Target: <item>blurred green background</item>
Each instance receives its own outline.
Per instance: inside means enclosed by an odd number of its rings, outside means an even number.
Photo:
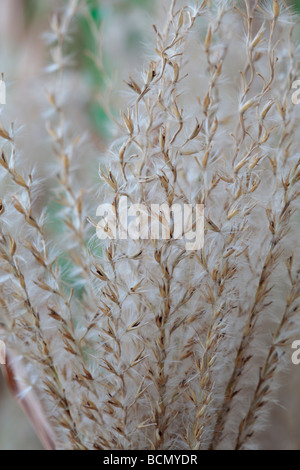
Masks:
[[[154,13],[156,2],[152,0],[85,0],[88,6],[89,17],[79,14],[70,52],[75,54],[75,66],[74,71],[82,77],[88,91],[81,105],[88,127],[92,135],[94,145],[101,151],[110,138],[111,119],[118,116],[120,107],[119,97],[112,96],[110,114],[98,97],[108,93],[108,82],[115,80],[117,85],[142,61],[145,51],[145,36],[151,28],[151,17]],[[44,44],[41,38],[42,32],[49,29],[49,20],[51,12],[63,4],[62,0],[0,0],[0,68],[8,79],[8,93],[14,93],[15,110],[19,110],[19,123],[28,123],[29,119],[38,120],[43,110],[39,108],[37,99],[32,94],[30,108],[32,115],[28,116],[28,110],[25,104],[28,94],[35,92],[27,87],[47,62],[49,58]],[[0,449],[40,449],[41,446],[25,416],[9,395],[1,373],[0,374]],[[90,21],[94,23],[95,29],[103,32],[102,55],[101,67],[96,67],[90,56],[99,54],[99,45],[91,32]],[[53,226],[57,234],[60,229],[55,215],[59,209],[54,203],[49,209]],[[68,261],[62,257],[61,263],[68,279]],[[31,137],[29,133],[27,144],[24,140],[24,149],[30,151]],[[292,4],[300,14],[300,0],[295,0]],[[115,79],[115,72],[119,70],[119,76]],[[161,0],[167,5],[169,0]],[[39,80],[44,80],[40,75]],[[14,115],[12,110],[12,120]]]
[[[119,114],[119,97],[113,95],[109,112],[99,98],[106,95],[111,82],[115,83],[118,90],[123,78],[128,76],[130,69],[138,64],[144,54],[145,25],[152,26],[150,17],[155,5],[154,0],[84,0],[88,8],[88,15],[79,13],[76,18],[68,53],[74,54],[74,65],[72,65],[72,75],[79,78],[75,85],[79,84],[82,94],[76,93],[76,108],[82,111],[82,117],[74,117],[74,121],[88,128],[93,140],[92,145],[101,151],[110,139],[111,120]],[[40,118],[45,110],[41,104],[45,98],[45,88],[52,81],[43,72],[51,59],[42,35],[49,30],[51,14],[55,11],[59,12],[67,0],[0,0],[0,71],[4,72],[7,85],[7,105],[5,109],[5,118],[8,122],[17,118],[17,125],[25,125],[26,130],[22,137],[22,152],[26,155],[32,154],[32,143],[34,147],[34,159],[40,154],[39,145],[44,149],[31,132],[39,133],[45,135],[45,121]],[[24,413],[11,397],[0,370],[0,450],[41,449],[42,447]],[[49,227],[58,239],[63,230],[61,221],[57,216],[60,207],[53,201],[48,205],[49,217]],[[99,43],[91,31],[91,21],[96,32],[102,33],[103,41],[99,35],[102,58],[101,67],[96,67],[90,56],[97,56],[99,52]],[[63,254],[59,260],[66,285],[71,284],[73,280],[69,278],[69,261]],[[42,158],[52,158],[50,153]],[[97,172],[95,167],[93,177],[96,178]],[[77,295],[82,295],[78,290]]]

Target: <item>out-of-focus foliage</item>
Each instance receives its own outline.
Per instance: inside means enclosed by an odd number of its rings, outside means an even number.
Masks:
[[[19,102],[21,98],[22,105],[19,114],[19,124],[24,123],[24,143],[29,142],[32,123],[39,119],[40,110],[35,106],[34,88],[38,90],[39,86],[28,88],[30,99],[29,113],[24,99],[25,79],[23,72],[22,54],[26,52],[30,58],[30,65],[28,69],[29,83],[32,70],[43,67],[42,57],[37,55],[43,47],[42,32],[49,28],[50,14],[56,4],[59,8],[61,0],[1,0],[3,9],[0,13],[5,21],[9,37],[3,36],[0,46],[0,68],[5,74],[9,104],[5,111],[9,111],[12,107],[12,101]],[[111,118],[95,96],[106,92],[107,83],[105,77],[112,78],[118,65],[112,57],[107,47],[102,50],[104,70],[99,70],[88,56],[87,51],[97,55],[97,45],[86,17],[82,14],[77,17],[77,25],[70,43],[70,53],[75,54],[74,71],[84,78],[89,93],[87,105],[87,114],[91,124],[100,141],[109,137]],[[143,28],[138,26],[132,20],[126,30],[122,26],[128,24],[128,18],[138,15],[142,17],[147,12],[153,10],[155,2],[150,0],[88,0],[90,16],[100,32],[105,19],[105,28],[118,31],[118,27],[121,27],[121,34],[124,39],[124,49],[134,57],[143,42]],[[4,384],[0,375],[0,449],[40,449],[40,444],[22,411],[15,403]],[[61,208],[53,199],[48,205],[48,218],[47,229],[59,238],[63,231],[61,221],[57,216]],[[58,258],[58,263],[61,270],[66,292],[70,290],[69,286],[75,282],[70,273],[70,260],[63,252]],[[75,297],[81,298],[82,292],[80,285],[76,285],[74,292]],[[43,83],[46,77],[40,76],[40,83],[41,93],[46,92]],[[28,116],[24,122],[23,112]],[[113,114],[117,115],[117,110],[112,109]],[[98,180],[96,171],[94,177]],[[47,159],[47,154],[42,157]],[[124,70],[124,76],[128,75]]]

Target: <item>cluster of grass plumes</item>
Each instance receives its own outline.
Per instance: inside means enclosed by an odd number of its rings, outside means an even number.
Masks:
[[[64,252],[71,261],[73,285],[65,282],[57,248],[47,231],[47,207],[41,214],[37,199],[41,182],[21,164],[13,129],[2,129],[0,229],[1,333],[13,358],[10,366],[19,371],[27,393],[34,391],[54,432],[51,447],[77,449],[243,449],[257,445],[256,434],[267,421],[268,403],[275,397],[280,374],[288,363],[286,356],[297,328],[300,290],[295,232],[300,178],[297,127],[297,108],[291,103],[292,84],[298,77],[296,50],[293,38],[294,18],[284,5],[275,1],[202,1],[185,5],[172,1],[165,27],[154,26],[156,42],[151,60],[141,75],[130,77],[127,83],[130,93],[128,109],[122,113],[118,137],[103,160],[100,172],[102,182],[97,197],[76,178],[71,158],[81,140],[70,134],[60,94],[67,62],[64,55],[65,41],[79,2],[72,1],[63,15],[55,16],[52,22],[51,50],[59,80],[49,99],[53,111],[47,128],[52,139],[57,163],[55,193],[61,208],[60,216],[66,228]],[[205,244],[201,251],[186,251],[183,241],[172,238],[168,240],[109,240],[100,244],[89,240],[94,207],[103,202],[114,203],[117,212],[121,196],[127,196],[131,204],[205,204]]]

